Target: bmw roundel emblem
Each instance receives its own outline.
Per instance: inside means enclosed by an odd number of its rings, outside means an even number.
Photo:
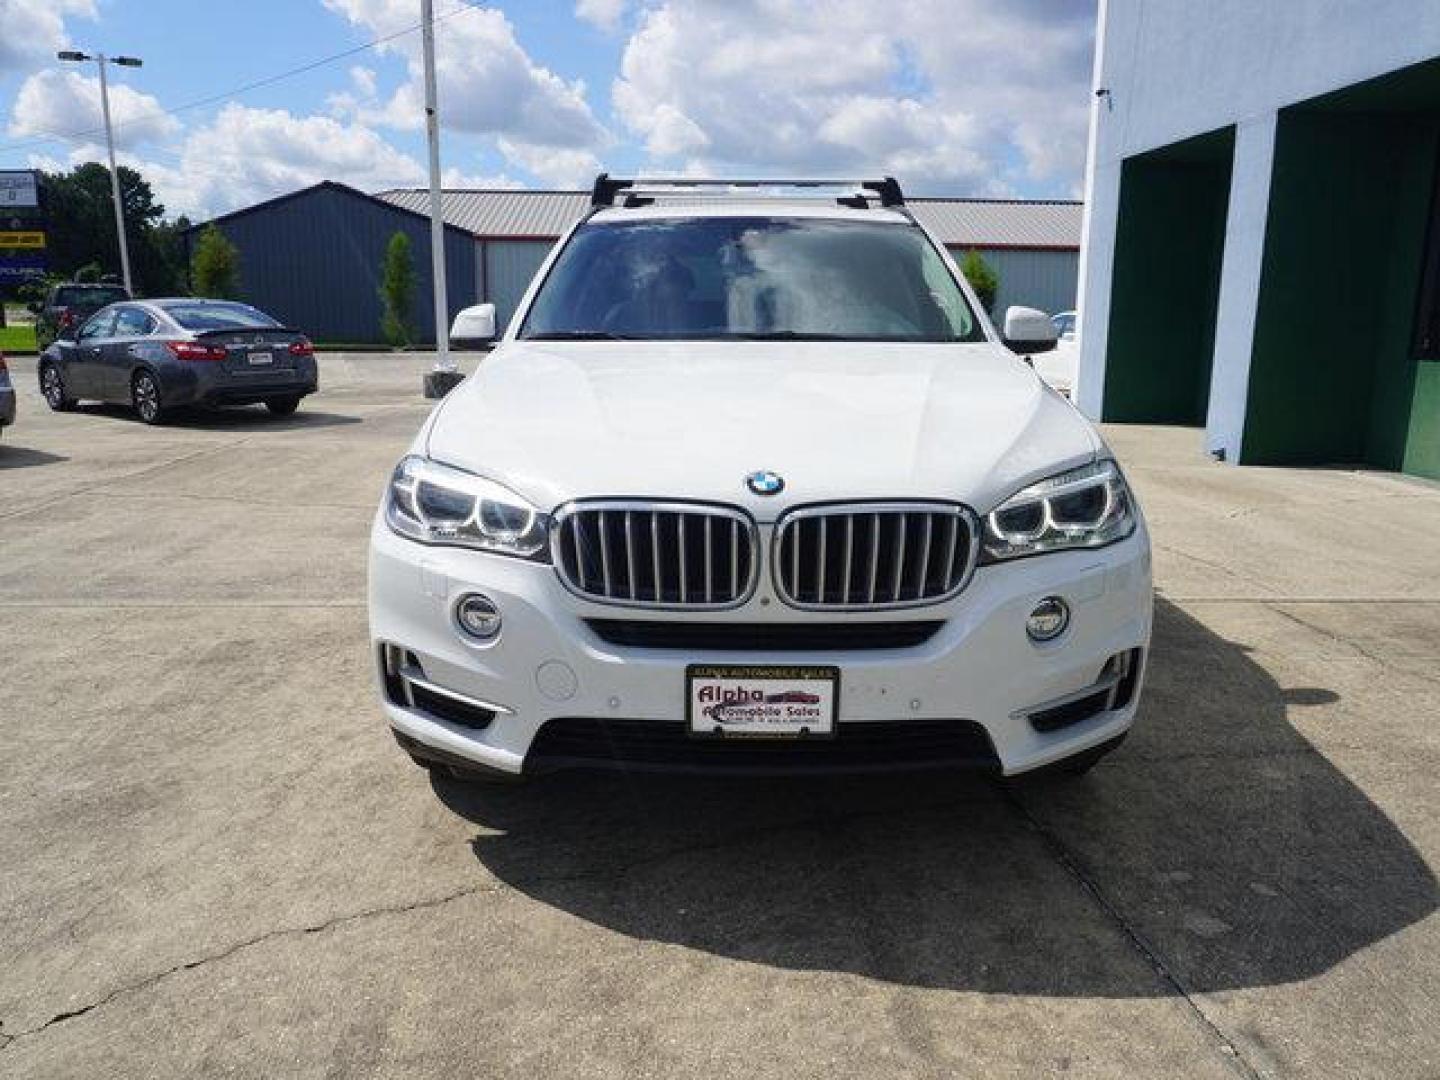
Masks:
[[[746,485],[753,493],[763,496],[774,495],[782,491],[785,485],[784,479],[776,472],[769,470],[759,470],[748,475],[745,479]]]

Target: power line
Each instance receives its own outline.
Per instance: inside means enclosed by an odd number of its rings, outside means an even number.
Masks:
[[[232,89],[166,109],[138,115],[113,125],[116,130],[154,119],[158,119],[229,100],[250,92],[339,61],[377,47],[420,30],[423,24],[418,22],[405,28],[342,51]],[[68,142],[103,132],[103,126],[66,133],[48,132],[44,136],[0,147],[0,154],[61,141]],[[469,11],[478,10],[481,4],[472,0],[459,0],[461,6],[435,19],[437,24]]]

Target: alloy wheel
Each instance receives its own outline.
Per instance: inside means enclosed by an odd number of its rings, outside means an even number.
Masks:
[[[153,378],[147,374],[141,374],[136,378],[133,389],[133,401],[136,412],[140,419],[146,423],[154,423],[160,414],[159,390]]]
[[[60,409],[64,403],[64,390],[59,373],[53,365],[47,364],[43,369],[41,375],[41,388],[48,405],[53,409]]]

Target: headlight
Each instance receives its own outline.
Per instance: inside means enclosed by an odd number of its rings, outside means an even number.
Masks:
[[[1115,462],[1104,460],[1039,481],[1010,498],[985,518],[982,562],[992,562],[1052,551],[1099,547],[1126,538],[1135,530],[1136,518],[1130,494]]]
[[[534,558],[547,551],[549,518],[532,507],[524,499],[493,481],[413,455],[401,460],[391,478],[385,516],[390,527],[402,536],[427,544],[467,547],[525,558]]]

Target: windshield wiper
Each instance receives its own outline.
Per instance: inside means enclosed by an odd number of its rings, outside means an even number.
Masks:
[[[715,336],[722,339],[752,340],[759,341],[773,340],[778,341],[825,341],[856,340],[842,335],[832,333],[785,330],[772,330],[770,331],[729,331]]]
[[[555,330],[531,333],[523,336],[523,340],[549,341],[585,341],[608,340],[637,340],[632,337],[599,330]]]

